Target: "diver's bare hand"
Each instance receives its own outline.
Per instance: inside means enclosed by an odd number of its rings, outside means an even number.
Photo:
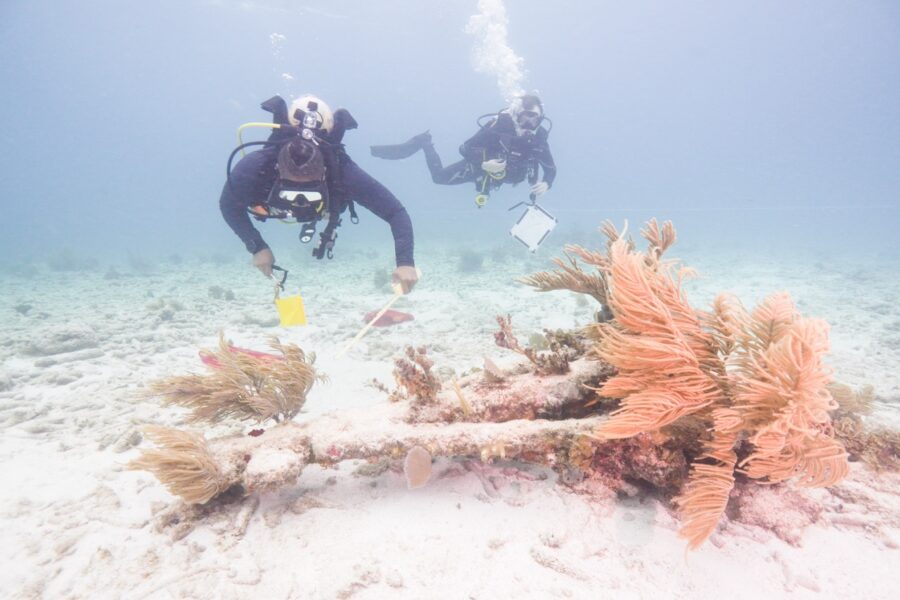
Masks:
[[[536,198],[540,197],[548,191],[550,187],[548,183],[544,181],[542,181],[534,184],[530,189],[530,193]]]
[[[267,277],[271,277],[275,259],[272,252],[269,248],[265,248],[253,254],[253,265],[257,268]]]
[[[401,288],[403,294],[408,294],[415,285],[419,278],[417,269],[412,266],[398,266],[392,274],[392,283]]]

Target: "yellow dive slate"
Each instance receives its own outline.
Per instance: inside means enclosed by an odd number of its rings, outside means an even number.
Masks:
[[[295,296],[281,297],[275,297],[275,302],[280,318],[280,326],[285,327],[303,325],[307,324],[307,321],[302,298],[299,294]]]
[[[284,288],[284,284],[287,278],[287,270],[273,265],[273,271],[278,271],[283,272],[283,276],[280,281],[274,274],[269,275],[275,281],[275,295],[274,300],[280,319],[280,325],[283,327],[288,327],[308,324],[306,317],[302,298],[299,293],[295,296],[281,297],[280,293]]]

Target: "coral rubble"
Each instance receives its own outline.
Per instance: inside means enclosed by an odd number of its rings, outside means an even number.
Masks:
[[[497,315],[496,320],[500,328],[494,335],[496,345],[516,352],[527,358],[534,366],[537,374],[543,375],[556,374],[563,374],[569,372],[569,363],[585,353],[583,338],[576,333],[560,331],[553,332],[545,330],[545,335],[539,337],[544,348],[539,348],[535,345],[523,348],[512,330],[511,314],[505,317]]]
[[[616,490],[646,486],[673,500],[682,515],[681,534],[694,549],[710,536],[727,510],[755,516],[749,482],[793,483],[802,488],[832,486],[848,474],[848,455],[896,469],[897,433],[867,431],[860,416],[871,402],[871,392],[857,392],[835,385],[823,359],[828,350],[828,324],[800,315],[787,293],[773,294],[750,312],[733,296],[719,295],[708,312],[693,308],[681,286],[692,271],[662,256],[677,241],[674,226],[652,220],[640,233],[647,243],[645,251],[609,223],[602,226],[609,243],[603,252],[567,245],[566,260],[556,260],[559,270],[536,274],[521,280],[541,291],[567,289],[599,301],[598,318],[579,332],[547,331],[524,349],[513,334],[511,315],[497,317],[496,345],[526,357],[530,365],[503,370],[485,356],[484,370],[453,380],[450,389],[443,388],[425,348],[408,347],[395,361],[392,402],[354,413],[341,427],[285,422],[255,435],[206,440],[193,434],[157,428],[147,434],[160,448],[147,451],[130,466],[153,472],[169,489],[189,503],[202,504],[230,489],[246,493],[292,483],[307,464],[331,465],[349,459],[387,461],[403,459],[409,488],[425,485],[431,474],[432,457],[501,458],[552,466],[562,481],[590,491],[597,484]],[[289,421],[299,410],[318,375],[303,350],[276,342],[278,365],[263,355],[234,352],[223,340],[214,358],[221,364],[208,375],[175,377],[153,387],[169,403],[192,408],[191,422],[216,423],[226,418]]]

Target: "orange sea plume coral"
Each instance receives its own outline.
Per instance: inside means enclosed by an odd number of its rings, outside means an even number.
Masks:
[[[617,368],[618,374],[607,381],[600,390],[602,396],[624,399],[621,406],[603,426],[599,434],[606,438],[621,438],[657,429],[723,399],[723,390],[707,367],[715,366],[716,354],[711,336],[702,329],[699,317],[687,302],[680,288],[681,273],[673,273],[673,263],[659,263],[655,252],[644,254],[633,251],[625,239],[619,238],[609,247],[610,267],[607,275],[610,292],[607,298],[616,320],[608,324],[595,325],[594,330],[598,343],[593,352]]]
[[[737,472],[772,484],[794,478],[802,486],[825,486],[835,484],[848,473],[847,453],[833,436],[829,412],[837,407],[827,387],[832,376],[821,360],[828,350],[828,326],[824,321],[800,317],[787,294],[774,294],[749,314],[736,298],[724,295],[717,298],[710,313],[698,313],[689,304],[680,284],[688,271],[659,257],[675,240],[675,231],[668,222],[661,228],[653,220],[641,234],[651,243],[647,252],[640,252],[620,234],[611,235],[605,271],[608,301],[615,320],[591,326],[591,336],[598,341],[592,351],[619,371],[598,390],[602,396],[622,399],[620,406],[599,429],[600,436],[611,440],[662,429],[689,414],[707,421],[709,433],[702,455],[692,467],[690,480],[676,502],[685,521],[681,533],[695,549],[713,532],[726,506]],[[739,458],[735,450],[739,441],[745,441],[750,452]]]

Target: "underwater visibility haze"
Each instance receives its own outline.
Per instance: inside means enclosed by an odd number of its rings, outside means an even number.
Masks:
[[[446,161],[475,130],[475,117],[504,107],[503,72],[521,68],[520,89],[540,93],[553,126],[551,141],[560,171],[551,202],[562,223],[594,228],[596,219],[666,217],[684,210],[682,221],[698,222],[697,235],[745,226],[724,239],[745,241],[779,224],[778,241],[826,248],[849,245],[891,250],[900,178],[898,95],[898,8],[893,2],[803,2],[565,3],[551,10],[538,2],[515,2],[506,7],[508,23],[501,41],[484,41],[497,27],[467,34],[468,21],[481,10],[475,2],[171,2],[149,3],[89,1],[80,4],[12,1],[2,7],[4,102],[3,199],[12,212],[3,229],[3,256],[40,257],[66,248],[80,254],[155,253],[235,249],[230,233],[221,226],[216,201],[237,124],[266,119],[258,104],[276,93],[288,98],[310,92],[351,111],[361,125],[345,139],[352,157],[386,184],[409,209],[422,242],[443,231],[452,239],[472,230],[502,239],[504,218],[481,231],[484,215],[473,213],[467,189],[431,187],[422,165],[379,163],[367,156],[368,145],[397,142],[428,128]],[[497,213],[522,197],[505,189]],[[369,236],[377,227],[360,227],[352,237]]]
[[[4,597],[416,598],[433,597],[890,597],[900,582],[890,565],[900,544],[900,309],[900,4],[887,0],[635,1],[417,0],[161,0],[157,2],[6,0],[0,6],[0,204],[0,446]],[[250,220],[288,277],[280,291],[253,266],[263,245],[246,245],[224,220],[220,200],[239,125],[274,120],[260,104],[277,95],[290,105],[309,93],[319,99],[281,133],[320,151],[329,186],[355,190],[358,224],[344,211],[330,259],[312,256],[326,219],[304,245],[298,224]],[[426,161],[457,162],[480,126],[508,120],[512,139],[543,140],[535,178],[513,184],[513,152],[492,180],[487,149],[456,186],[435,184]],[[548,172],[535,202],[556,221],[534,253],[510,233]],[[272,163],[257,169],[234,156],[234,205],[243,219],[248,181],[270,169],[283,146],[266,146]],[[397,266],[419,269],[412,292],[396,293]],[[243,142],[266,140],[273,129],[251,126],[240,133]],[[528,109],[541,121],[527,132]]]

